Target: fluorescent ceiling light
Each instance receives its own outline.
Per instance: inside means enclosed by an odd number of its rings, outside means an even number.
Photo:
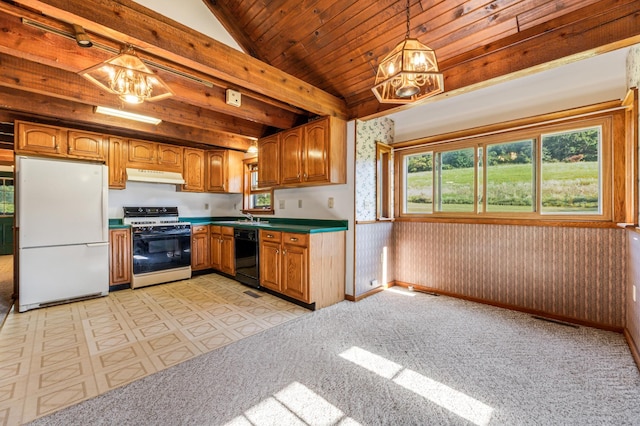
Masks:
[[[123,118],[156,125],[160,123],[163,120],[152,117],[134,113],[122,110],[109,108],[107,107],[98,106],[95,108],[95,112],[116,117]]]

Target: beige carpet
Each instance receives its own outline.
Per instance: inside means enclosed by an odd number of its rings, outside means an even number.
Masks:
[[[358,425],[640,425],[640,375],[622,335],[584,327],[574,328],[535,319],[528,315],[451,298],[415,293],[385,291],[356,303],[342,302],[269,329],[36,421],[37,425]]]

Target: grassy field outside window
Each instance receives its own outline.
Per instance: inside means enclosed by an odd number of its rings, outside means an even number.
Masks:
[[[583,123],[545,128],[535,131],[528,131],[529,136],[516,138],[506,133],[500,137],[479,138],[467,143],[457,142],[448,146],[444,143],[420,149],[416,148],[399,153],[402,165],[400,198],[401,215],[457,216],[470,214],[475,216],[540,218],[547,217],[575,217],[586,216],[604,220],[603,183],[603,162],[610,161],[603,148],[611,140],[605,140],[604,126],[608,125],[605,120],[588,120],[588,126]]]

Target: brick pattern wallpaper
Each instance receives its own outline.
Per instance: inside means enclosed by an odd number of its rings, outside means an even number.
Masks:
[[[621,327],[625,325],[625,288],[627,281],[627,250],[625,230],[619,229],[570,228],[493,225],[396,222],[394,226],[395,256],[395,278],[400,281],[471,297],[610,326]]]

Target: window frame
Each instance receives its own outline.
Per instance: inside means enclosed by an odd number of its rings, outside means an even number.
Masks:
[[[376,221],[393,220],[394,216],[393,199],[392,191],[393,187],[393,150],[391,146],[382,142],[376,142]]]
[[[622,222],[619,212],[636,200],[629,200],[624,188],[631,185],[636,175],[635,170],[628,165],[625,169],[625,159],[620,160],[620,152],[629,151],[624,133],[629,131],[629,124],[625,117],[624,108],[619,108],[613,111],[595,111],[590,114],[537,121],[530,119],[526,125],[518,125],[517,121],[510,123],[503,123],[499,129],[494,125],[462,132],[405,143],[394,148],[396,174],[395,189],[396,220],[429,221],[459,221],[467,223],[550,224],[566,224],[573,223],[579,226],[589,223],[595,226],[607,226],[605,222]],[[541,136],[545,134],[589,128],[596,126],[602,127],[599,164],[601,214],[588,213],[582,214],[541,212],[541,181],[542,153]],[[474,147],[474,212],[436,212],[436,196],[434,192],[432,213],[409,213],[405,211],[406,201],[406,178],[405,157],[431,152],[434,158],[433,175],[433,188],[435,192],[436,167],[435,162],[436,154],[468,147]],[[534,145],[532,153],[534,157],[534,198],[535,208],[533,212],[486,212],[487,163],[488,147],[495,144],[516,142],[526,139],[534,139]],[[479,168],[478,149],[482,149],[482,162]],[[624,179],[623,189],[618,192],[618,183]],[[479,203],[480,196],[484,199]]]
[[[243,161],[243,206],[242,211],[243,213],[258,214],[274,214],[274,200],[273,187],[252,189],[251,184],[251,173],[258,173],[258,170],[252,170],[252,166],[258,166],[258,161],[257,156],[253,158],[245,159]],[[252,195],[268,193],[270,194],[271,204],[268,208],[250,208],[250,200]]]

